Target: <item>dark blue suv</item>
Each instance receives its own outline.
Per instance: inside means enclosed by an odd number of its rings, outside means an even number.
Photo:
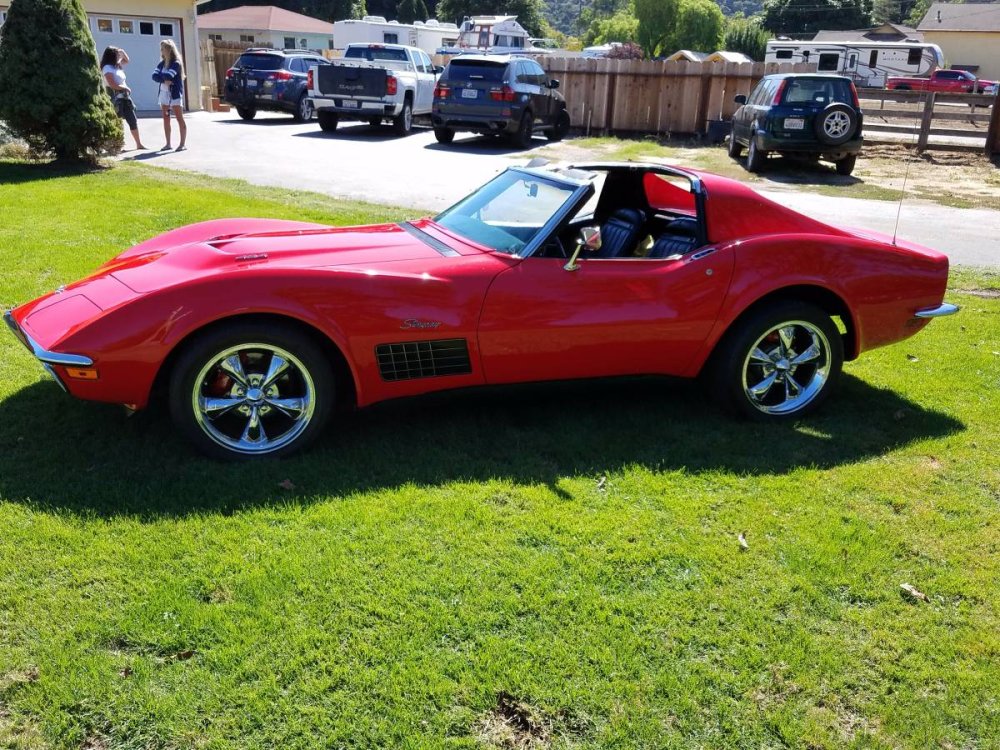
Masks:
[[[851,79],[841,76],[810,74],[776,74],[763,77],[749,96],[736,96],[735,101],[742,105],[733,115],[729,151],[731,157],[738,159],[745,145],[748,149],[746,167],[751,173],[762,169],[769,154],[808,154],[833,162],[838,174],[849,175],[853,172],[858,154],[862,148],[862,116],[855,87]]]
[[[245,120],[253,120],[258,110],[282,111],[291,112],[297,122],[307,122],[313,117],[313,105],[308,96],[307,76],[310,66],[329,64],[326,59],[313,52],[293,50],[286,51],[264,48],[252,48],[245,51],[226,73],[224,100],[235,106],[240,117]]]

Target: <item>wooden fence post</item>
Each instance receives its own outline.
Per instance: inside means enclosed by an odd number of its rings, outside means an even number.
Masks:
[[[932,121],[936,92],[928,92],[924,107],[920,128],[917,146],[917,151],[924,151],[927,147],[930,127]]]
[[[992,106],[992,114],[989,128],[986,140],[986,154],[989,158],[1000,154],[1000,90],[997,91]]]

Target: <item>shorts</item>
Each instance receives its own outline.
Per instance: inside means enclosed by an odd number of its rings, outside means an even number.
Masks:
[[[171,107],[178,106],[182,106],[182,98],[170,98],[170,92],[162,90],[158,92],[158,103],[162,106],[167,106]]]

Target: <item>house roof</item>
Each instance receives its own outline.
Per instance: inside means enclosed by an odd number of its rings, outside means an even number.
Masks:
[[[877,27],[853,30],[822,30],[817,32],[812,41],[823,42],[847,42],[870,41],[879,42],[912,41],[923,42],[923,34],[918,30],[898,24],[887,23]]]
[[[687,50],[678,50],[678,51],[667,57],[666,60],[671,61],[676,61],[685,60],[693,62],[702,62],[710,53]]]
[[[946,31],[1000,32],[1000,2],[984,3],[945,3],[935,2],[930,7],[918,26],[918,30],[926,32]]]
[[[241,6],[236,8],[198,15],[197,20],[198,28],[204,30],[244,30],[311,33],[331,35],[333,30],[332,23],[273,6]]]
[[[750,57],[740,52],[720,50],[707,55],[704,59],[703,62],[719,62],[742,63],[752,63],[755,61]]]

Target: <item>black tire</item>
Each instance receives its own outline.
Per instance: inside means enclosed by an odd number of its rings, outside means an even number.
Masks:
[[[763,170],[767,157],[767,152],[757,148],[756,143],[756,139],[752,136],[749,142],[746,163],[746,168],[748,172],[757,173]]]
[[[336,113],[324,111],[320,111],[316,113],[320,128],[325,132],[332,132],[336,130],[339,123],[339,117]]]
[[[851,175],[853,173],[857,159],[857,154],[851,154],[835,162],[835,168],[838,175],[847,176]]]
[[[533,126],[533,114],[529,111],[525,111],[522,116],[517,129],[510,137],[511,142],[518,148],[526,148],[530,146],[532,140]]]
[[[382,117],[369,117],[368,122],[369,126],[375,128],[381,126],[382,121]]]
[[[731,132],[729,139],[727,151],[729,156],[734,159],[739,159],[742,153],[742,147],[736,139],[735,134]]]
[[[455,132],[453,129],[446,127],[434,127],[434,134],[437,141],[442,144],[450,144],[454,140]]]
[[[257,109],[250,107],[245,107],[237,106],[236,110],[241,119],[248,121],[253,120],[257,113]]]
[[[335,397],[334,376],[330,363],[317,343],[304,332],[287,324],[263,322],[236,322],[208,330],[185,346],[170,374],[169,393],[170,410],[175,425],[202,453],[224,461],[284,456],[304,448],[321,433],[329,417]],[[285,366],[268,380],[268,371],[280,363]]]
[[[398,136],[405,136],[409,134],[412,128],[412,101],[408,96],[404,101],[403,108],[400,113],[393,118],[393,132]]]
[[[296,107],[293,114],[294,121],[303,123],[311,120],[314,113],[314,108],[312,102],[304,91],[296,103]]]
[[[835,102],[828,105],[814,120],[814,131],[816,136],[821,143],[831,146],[843,144],[855,136],[858,128],[858,114],[850,105]]]
[[[843,344],[841,335],[828,314],[806,302],[787,301],[773,304],[751,313],[737,321],[719,344],[710,366],[709,381],[713,392],[727,409],[745,418],[760,421],[775,421],[799,418],[817,409],[836,386],[843,365]]]
[[[547,139],[553,142],[561,141],[568,133],[571,125],[570,117],[567,111],[563,108],[557,116],[552,128],[546,133]]]

